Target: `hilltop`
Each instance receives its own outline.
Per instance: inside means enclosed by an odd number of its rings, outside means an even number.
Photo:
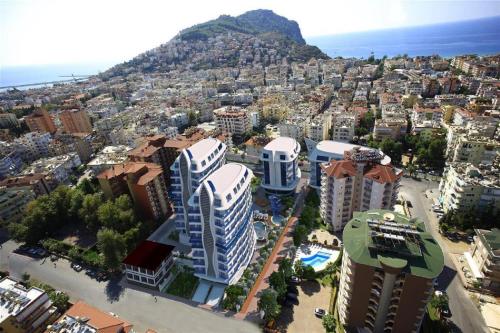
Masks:
[[[228,67],[239,67],[249,65],[257,65],[268,66],[274,64],[279,65],[284,61],[298,61],[305,62],[312,58],[321,59],[329,58],[320,49],[314,46],[307,45],[296,22],[276,14],[270,10],[252,10],[236,17],[223,15],[213,20],[190,27],[181,31],[170,41],[156,48],[139,55],[127,62],[115,66],[101,75],[105,78],[139,72],[146,73],[208,69]]]

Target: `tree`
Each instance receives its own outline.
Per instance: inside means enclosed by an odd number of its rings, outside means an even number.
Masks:
[[[48,295],[51,300],[53,304],[61,313],[65,312],[68,308],[69,302],[69,297],[66,293],[59,291],[55,291],[48,293]]]
[[[396,142],[392,139],[388,138],[384,138],[386,139],[383,139],[379,146],[379,147],[384,153],[390,157],[391,157],[392,162],[398,163],[401,162],[402,146],[401,142]]]
[[[89,194],[85,195],[84,200],[83,198],[82,206],[79,211],[78,215],[79,215],[81,221],[83,221],[87,229],[92,231],[96,231],[99,226],[98,214],[98,210],[102,202],[102,198],[100,194],[96,193],[97,194]]]
[[[304,266],[301,260],[297,260],[294,264],[294,271],[296,276],[300,278],[304,277],[303,276],[304,268]]]
[[[85,194],[92,194],[96,192],[96,190],[92,183],[89,179],[85,178],[78,184],[76,188],[83,192]]]
[[[274,272],[270,275],[269,280],[269,285],[277,292],[278,296],[279,299],[283,299],[286,293],[287,288],[287,284],[284,276],[281,272],[277,271],[279,272]]]
[[[126,244],[124,239],[122,235],[115,231],[110,229],[101,229],[97,234],[97,244],[99,251],[103,254],[104,258],[104,266],[112,270],[118,270],[124,257],[126,248]]]
[[[323,326],[325,329],[327,333],[335,332],[335,331],[337,324],[337,323],[333,314],[328,313],[323,316],[322,321]]]
[[[294,231],[293,240],[295,246],[300,246],[302,243],[307,237],[307,228],[303,225],[299,224],[295,229]]]
[[[408,163],[410,164],[407,164],[406,168],[410,176],[410,177],[414,177],[413,176],[417,169],[416,166],[412,163]]]
[[[289,281],[293,274],[293,265],[291,259],[287,258],[283,258],[279,263],[278,271],[282,273],[286,281]]]
[[[85,196],[83,192],[77,189],[73,191],[72,190],[70,201],[69,212],[68,212],[72,219],[79,219],[79,210],[81,209],[83,202]]]
[[[308,265],[305,265],[303,269],[303,274],[302,274],[304,279],[309,280],[314,280],[316,277],[316,272],[315,272],[313,267]]]
[[[431,306],[438,310],[441,313],[443,310],[448,309],[448,298],[446,294],[443,293],[439,295],[434,294],[431,300]]]
[[[258,310],[264,312],[264,320],[267,322],[274,320],[278,317],[281,311],[281,307],[277,301],[277,292],[272,289],[265,289],[262,293],[260,298],[258,302]]]
[[[225,293],[225,297],[223,301],[223,305],[224,309],[235,311],[237,311],[237,305],[239,304],[238,299],[239,297],[244,295],[244,291],[242,287],[238,285],[231,285],[226,288]]]

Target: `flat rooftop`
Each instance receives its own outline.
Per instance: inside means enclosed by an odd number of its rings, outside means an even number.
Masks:
[[[2,322],[11,315],[16,316],[45,292],[41,289],[35,288],[26,289],[15,280],[7,277],[0,281],[0,323]]]
[[[123,261],[123,263],[129,265],[144,268],[150,270],[155,270],[159,267],[163,260],[169,256],[175,247],[173,246],[155,242],[146,240],[139,244]]]
[[[219,145],[222,142],[217,139],[213,138],[207,138],[197,142],[187,149],[192,155],[192,159],[195,160],[200,160],[211,154]]]
[[[273,140],[264,147],[265,150],[276,151],[280,151],[293,152],[295,149],[297,145],[297,141],[295,139],[288,137],[279,137]]]
[[[354,216],[344,229],[343,238],[345,249],[354,262],[374,267],[382,268],[382,265],[401,269],[412,275],[430,279],[437,277],[441,272],[444,266],[444,257],[441,249],[430,233],[426,232],[423,222],[392,211],[384,210],[371,210],[364,212],[355,212]]]
[[[215,192],[219,193],[223,193],[228,190],[232,190],[237,183],[239,182],[240,178],[240,174],[247,169],[244,165],[237,163],[229,163],[224,165],[212,173],[206,180],[211,182],[215,188]]]

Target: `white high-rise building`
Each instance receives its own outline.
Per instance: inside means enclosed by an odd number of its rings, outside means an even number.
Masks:
[[[171,168],[171,191],[169,195],[174,205],[176,227],[180,234],[180,240],[183,244],[188,242],[189,229],[188,216],[188,200],[201,183],[213,172],[225,163],[226,145],[217,139],[213,138],[208,138],[200,141],[182,151],[173,164]]]
[[[326,224],[330,224],[334,231],[341,231],[345,225],[352,217],[354,211],[365,211],[371,209],[392,209],[397,199],[400,178],[402,177],[402,170],[394,168],[391,164],[386,165],[380,164],[384,157],[380,151],[372,150],[362,150],[357,147],[346,153],[344,159],[340,161],[332,161],[327,164],[322,164],[321,198],[320,213]]]
[[[298,184],[301,174],[297,161],[300,150],[300,145],[295,139],[287,137],[279,137],[270,142],[263,148],[261,158],[263,164],[264,176],[261,186],[269,192],[276,193],[288,193],[294,190]]]
[[[189,229],[190,241],[193,251],[195,273],[198,277],[212,281],[227,284],[234,284],[239,280],[252,257],[255,249],[256,236],[252,221],[252,201],[250,184],[254,173],[245,166],[237,163],[229,163],[219,168],[206,178],[191,197],[189,201]]]

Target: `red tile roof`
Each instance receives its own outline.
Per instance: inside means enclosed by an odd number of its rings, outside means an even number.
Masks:
[[[123,261],[123,263],[129,265],[144,268],[150,270],[155,270],[159,267],[163,260],[170,256],[175,247],[173,246],[146,240],[139,244]]]
[[[82,301],[77,301],[65,314],[72,317],[88,318],[90,320],[86,323],[96,329],[98,333],[111,333],[118,332],[121,327],[124,332],[130,332],[132,328],[131,324],[118,317],[113,316],[96,308],[89,305]]]

